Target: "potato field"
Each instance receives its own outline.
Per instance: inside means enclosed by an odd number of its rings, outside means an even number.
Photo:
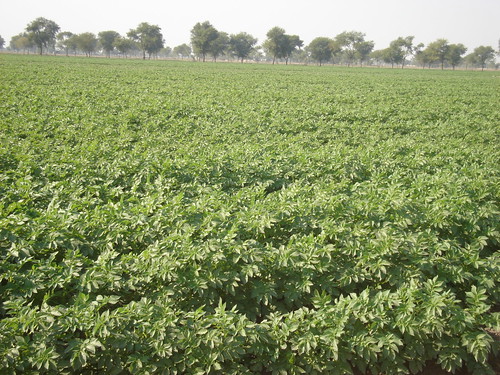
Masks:
[[[0,65],[0,374],[418,374],[431,362],[446,371],[494,375],[493,362],[500,360],[495,332],[500,331],[500,72],[484,72],[315,66],[94,59],[1,54]]]

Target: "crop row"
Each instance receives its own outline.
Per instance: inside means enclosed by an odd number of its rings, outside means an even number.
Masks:
[[[488,363],[498,345],[488,332],[499,329],[500,234],[498,125],[499,121],[497,81],[493,73],[324,69],[309,67],[279,67],[124,61],[96,61],[6,56],[0,63],[2,74],[0,177],[0,369],[6,373],[242,373],[351,373],[355,370],[374,374],[417,373],[431,360],[450,372],[465,366],[476,373],[493,373]]]

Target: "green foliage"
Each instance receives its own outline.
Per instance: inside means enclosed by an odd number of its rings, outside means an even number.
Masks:
[[[206,56],[211,50],[213,43],[217,40],[219,36],[219,32],[212,26],[210,22],[206,21],[204,22],[195,24],[191,31],[191,43],[193,47],[193,51],[202,58],[203,62],[205,62]]]
[[[391,55],[390,62],[393,63],[401,63],[403,69],[407,58],[414,53],[414,49],[413,42],[414,36],[409,36],[407,37],[400,37],[390,43],[389,50],[389,54]]]
[[[362,64],[369,59],[369,57],[374,47],[374,42],[372,41],[362,41],[364,42],[357,43],[355,47],[356,51],[356,56],[360,62]]]
[[[285,59],[287,65],[293,52],[295,51],[303,45],[303,41],[296,35],[292,35],[286,34],[284,29],[279,27],[274,27],[268,31],[266,40],[263,44],[264,49],[266,50],[269,55],[273,57],[273,65],[276,61],[276,59]]]
[[[486,64],[489,60],[494,60],[495,56],[495,51],[492,47],[488,46],[480,46],[476,48],[475,48],[473,53],[474,55],[474,59],[481,67],[483,71]]]
[[[13,36],[11,39],[9,46],[12,50],[17,51],[21,51],[25,52],[30,50],[31,49],[35,46],[33,42],[29,37],[27,33],[20,33],[20,34]]]
[[[336,43],[341,47],[341,51],[347,61],[348,66],[353,63],[356,57],[358,50],[358,46],[366,40],[364,40],[365,34],[357,31],[346,31],[337,35],[335,38]],[[360,50],[364,50],[366,46]]]
[[[467,49],[463,44],[452,44],[448,46],[447,56],[447,60],[452,67],[454,69],[462,60],[462,56],[466,53]]]
[[[249,56],[254,49],[254,47],[258,40],[251,35],[242,31],[241,33],[235,34],[230,36],[230,41],[229,41],[231,52],[239,59],[243,62],[243,60]]]
[[[89,32],[85,32],[77,35],[71,38],[69,43],[74,42],[76,46],[76,48],[83,52],[89,57],[96,51],[98,44],[98,40],[95,34]]]
[[[440,62],[441,66],[441,69],[444,69],[444,63],[446,59],[449,54],[449,50],[450,46],[446,39],[438,39],[428,45],[424,51],[430,63],[435,62]]]
[[[318,62],[321,67],[322,62],[326,62],[330,60],[333,54],[332,47],[333,40],[329,38],[323,37],[318,37],[311,41],[307,48],[312,58]]]
[[[47,48],[50,44],[51,46],[55,41],[56,35],[60,28],[54,21],[39,17],[28,24],[26,28],[26,32],[28,33],[28,37],[39,49],[40,56],[43,52],[43,47]]]
[[[210,43],[209,50],[210,54],[214,57],[214,61],[216,61],[217,57],[227,52],[229,47],[230,41],[229,35],[227,33],[218,31],[217,34],[217,38],[216,38]]]
[[[99,41],[100,43],[107,56],[110,57],[110,53],[114,50],[115,46],[115,40],[121,36],[115,31],[104,31],[98,33]]]
[[[184,43],[173,48],[173,54],[176,56],[183,58],[188,58],[191,56],[192,50],[190,46]]]
[[[137,48],[137,46],[135,42],[131,39],[122,37],[116,37],[113,43],[114,48],[116,48],[120,54],[124,55],[125,57],[128,52]]]
[[[158,52],[162,49],[164,45],[163,36],[161,32],[161,28],[156,25],[152,25],[146,22],[141,22],[136,29],[132,29],[126,34],[129,38],[137,42],[140,48],[143,52],[143,59],[145,59],[147,52],[149,59],[154,54]]]
[[[62,49],[65,51],[66,55],[67,57],[69,53],[69,50],[73,47],[76,49],[76,44],[73,46],[74,36],[74,34],[66,31],[67,32],[62,32],[58,33],[56,37],[57,41],[57,47]]]
[[[1,61],[0,146],[0,373],[28,373],[193,374],[218,373],[415,374],[431,360],[450,372],[465,367],[478,374],[490,372],[487,361],[498,347],[487,332],[499,329],[500,157],[498,146],[498,88],[493,73],[392,70],[228,64],[195,65],[183,62],[6,56]]]

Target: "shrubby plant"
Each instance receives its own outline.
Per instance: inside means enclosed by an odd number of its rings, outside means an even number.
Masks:
[[[348,374],[358,371],[374,374],[417,374],[432,360],[451,373],[463,367],[476,374],[493,374],[488,362],[499,348],[488,332],[499,329],[499,176],[497,86],[489,73],[385,70],[367,74],[310,67],[227,64],[185,64],[178,62],[88,60],[5,56],[2,68],[3,101],[0,108],[2,147],[0,151],[0,368],[2,373],[165,373],[178,374],[229,373]]]

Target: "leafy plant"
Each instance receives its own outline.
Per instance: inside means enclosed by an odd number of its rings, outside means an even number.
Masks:
[[[169,61],[107,61],[6,55],[1,62],[0,140],[0,368],[2,373],[266,373],[348,374],[357,371],[375,374],[417,374],[432,360],[451,373],[465,367],[478,374],[492,373],[488,360],[497,354],[498,345],[487,332],[499,329],[500,232],[497,85],[490,73],[374,70],[364,72],[299,66],[201,65]]]

